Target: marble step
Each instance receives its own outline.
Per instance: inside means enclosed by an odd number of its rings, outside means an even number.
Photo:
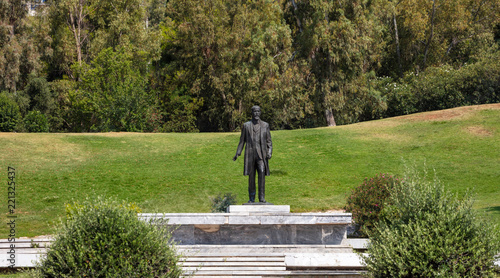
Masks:
[[[218,272],[222,272],[231,273],[235,271],[261,272],[266,271],[285,271],[287,267],[271,266],[267,267],[261,266],[257,265],[251,266],[210,266],[202,265],[198,267],[189,267],[183,266],[182,268],[187,272],[194,271],[198,271],[202,272],[204,271],[208,272],[212,271],[213,272],[217,271]]]
[[[201,267],[206,268],[210,267],[212,269],[218,267],[272,267],[281,268],[281,267],[285,268],[286,266],[284,261],[278,262],[273,262],[251,261],[244,261],[240,262],[238,261],[226,262],[222,261],[214,262],[208,261],[210,262],[204,261],[190,261],[182,263],[182,266],[186,268],[189,267],[195,267],[193,268]]]
[[[367,249],[367,245],[369,244],[369,239],[343,239],[340,245],[309,244],[304,244],[296,245],[292,244],[266,245],[216,245],[210,244],[202,245],[204,244],[192,245],[176,245],[178,249],[189,249],[212,248],[228,248],[239,249],[252,247],[253,248],[259,248],[261,247],[270,250],[278,248],[283,250],[286,249],[316,249],[320,248],[322,249],[327,248],[331,251],[335,249],[338,251],[342,249],[347,249],[351,248],[360,250]],[[10,249],[11,244],[15,244],[16,249],[22,249],[41,248],[50,247],[53,241],[53,238],[45,238],[43,239],[18,239],[14,242],[10,242],[6,239],[0,239],[0,253],[4,249]]]
[[[197,253],[210,254],[216,254],[220,253],[229,254],[241,254],[245,255],[252,254],[287,253],[319,253],[323,252],[330,253],[353,253],[353,248],[349,245],[289,245],[284,244],[274,245],[245,245],[241,244],[235,245],[221,245],[200,244],[196,245],[176,245],[177,250],[181,253],[187,255],[196,255]]]
[[[263,262],[279,262],[283,261],[283,260],[282,256],[272,257],[259,257],[261,258],[253,257],[214,257],[202,256],[198,257],[192,256],[191,257],[187,257],[184,261],[185,262],[252,262],[256,261]]]
[[[291,271],[285,271],[287,270],[279,271],[252,271],[240,270],[242,271],[235,270],[227,271],[229,270],[223,271],[219,271],[202,270],[194,272],[186,272],[185,274],[189,276],[199,277],[216,276],[228,276],[232,277],[236,276],[243,277],[286,277],[290,276]]]
[[[28,249],[43,249],[50,246],[51,242],[32,242],[34,243],[29,242],[23,243],[22,243],[17,242],[13,243],[17,251],[17,249],[19,249],[23,250]],[[11,243],[0,243],[0,252],[1,254],[2,250],[10,250],[11,248]]]
[[[212,278],[235,277],[255,278],[278,277],[284,277],[307,278],[324,278],[328,277],[337,278],[357,278],[362,277],[362,272],[354,271],[330,270],[323,271],[319,270],[301,271],[291,271],[287,270],[285,271],[234,271],[230,272],[204,271],[200,271],[192,273],[186,273],[187,277],[197,277]]]
[[[196,277],[217,276],[223,276],[258,277],[262,277],[262,275],[280,276],[289,274],[286,270],[285,259],[284,255],[280,254],[244,254],[239,253],[235,254],[195,254],[192,256],[186,257],[184,262],[182,263],[182,267],[187,275],[192,275]]]

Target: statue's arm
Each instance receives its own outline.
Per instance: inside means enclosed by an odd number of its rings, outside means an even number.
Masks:
[[[272,155],[272,141],[269,126],[267,126],[266,131],[266,142],[268,151],[267,158],[270,159],[271,159]]]
[[[233,161],[237,161],[235,160],[241,155],[244,145],[246,141],[246,135],[245,128],[243,125],[242,129],[240,139],[235,156],[233,157]]]

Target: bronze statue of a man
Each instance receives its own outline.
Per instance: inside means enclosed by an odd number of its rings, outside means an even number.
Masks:
[[[244,161],[244,175],[249,176],[249,182],[248,186],[249,196],[249,203],[255,203],[256,187],[255,181],[256,171],[258,174],[258,195],[260,203],[265,203],[265,176],[268,176],[270,173],[268,161],[272,156],[272,143],[269,124],[260,120],[261,110],[259,106],[254,106],[251,108],[252,112],[252,120],[245,123],[242,128],[240,139],[236,154],[233,159],[235,161],[241,154],[244,146],[246,143]]]

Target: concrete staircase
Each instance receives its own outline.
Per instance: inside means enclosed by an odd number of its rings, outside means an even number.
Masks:
[[[184,260],[183,267],[187,277],[211,277],[215,278],[228,277],[252,277],[256,278],[265,277],[335,277],[335,278],[360,277],[359,271],[334,269],[288,269],[285,262],[285,255],[281,254],[226,254],[222,255],[218,254],[198,254],[196,255],[191,255]]]
[[[229,213],[139,214],[140,218],[145,220],[168,219],[168,225],[172,227],[173,232],[172,239],[177,243],[176,247],[183,259],[180,263],[185,273],[185,277],[332,277],[338,278],[359,277],[363,269],[359,255],[353,251],[354,246],[346,240],[346,228],[351,222],[351,215],[343,213],[289,213],[289,206],[232,206]],[[33,267],[45,254],[51,243],[52,238],[41,238],[37,239],[16,239],[15,248],[15,267]],[[0,267],[8,267],[11,247],[9,242],[0,240]]]
[[[359,277],[363,271],[356,254],[352,253],[352,244],[343,246],[315,245],[176,245],[177,250],[182,254],[182,266],[185,272],[185,277],[215,277],[219,278],[226,277],[333,277],[337,278],[352,277]],[[49,237],[33,238],[17,238],[15,244],[15,268],[32,267],[44,256],[53,239]],[[7,260],[9,257],[10,243],[3,238],[0,242],[0,268],[6,268],[10,264]]]
[[[280,254],[226,254],[222,255],[218,254],[198,254],[187,257],[183,263],[183,268],[187,275],[192,275],[195,277],[231,277],[235,276],[244,277],[262,277],[263,275],[276,277],[279,276],[285,276],[289,273],[286,271],[285,260],[285,256]]]
[[[51,237],[43,236],[42,237],[32,238],[16,238],[14,242],[10,242],[6,239],[0,239],[0,268],[6,268],[11,265],[14,265],[14,268],[27,268],[34,267],[36,262],[38,262],[45,254],[53,239]]]
[[[351,277],[360,277],[364,267],[360,264],[358,255],[352,252],[352,247],[348,246],[342,247],[336,247],[321,245],[198,245],[184,246],[178,244],[177,248],[185,260],[182,264],[186,274],[195,277],[334,277],[338,278]]]

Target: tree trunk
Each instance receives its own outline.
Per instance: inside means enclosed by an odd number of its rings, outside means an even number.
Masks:
[[[327,122],[327,126],[336,126],[336,124],[334,118],[333,113],[331,109],[326,109],[325,112],[325,117]]]
[[[403,75],[403,71],[402,67],[401,58],[400,47],[398,30],[395,12],[393,14],[393,20],[395,36],[396,49],[398,65],[399,69],[399,77],[402,77]]]
[[[297,24],[299,28],[299,32],[302,33],[303,31],[300,19],[299,18],[297,15],[298,8],[297,5],[294,0],[291,0],[292,4],[294,8],[294,13],[296,18]]]
[[[70,7],[68,13],[69,18],[67,23],[74,36],[75,41],[75,45],[77,57],[77,61],[81,67],[83,59],[83,52],[82,50],[84,42],[87,38],[88,35],[84,33],[85,23],[85,17],[88,15],[85,11],[86,0],[78,0],[73,3],[74,6]]]
[[[431,23],[430,30],[430,34],[427,42],[425,48],[424,58],[423,59],[422,70],[424,70],[426,66],[426,62],[430,45],[432,41],[434,28],[434,24],[436,5],[436,0],[433,0],[432,11],[431,16],[431,20],[430,25]]]
[[[77,54],[77,60],[80,66],[81,66],[82,56],[81,51],[81,47],[80,34],[81,36],[80,30],[80,26],[78,26],[77,20],[74,15],[72,11],[70,9],[69,14],[70,19],[69,21],[71,30],[74,36],[75,42],[75,46]],[[76,12],[76,7],[75,10]]]

